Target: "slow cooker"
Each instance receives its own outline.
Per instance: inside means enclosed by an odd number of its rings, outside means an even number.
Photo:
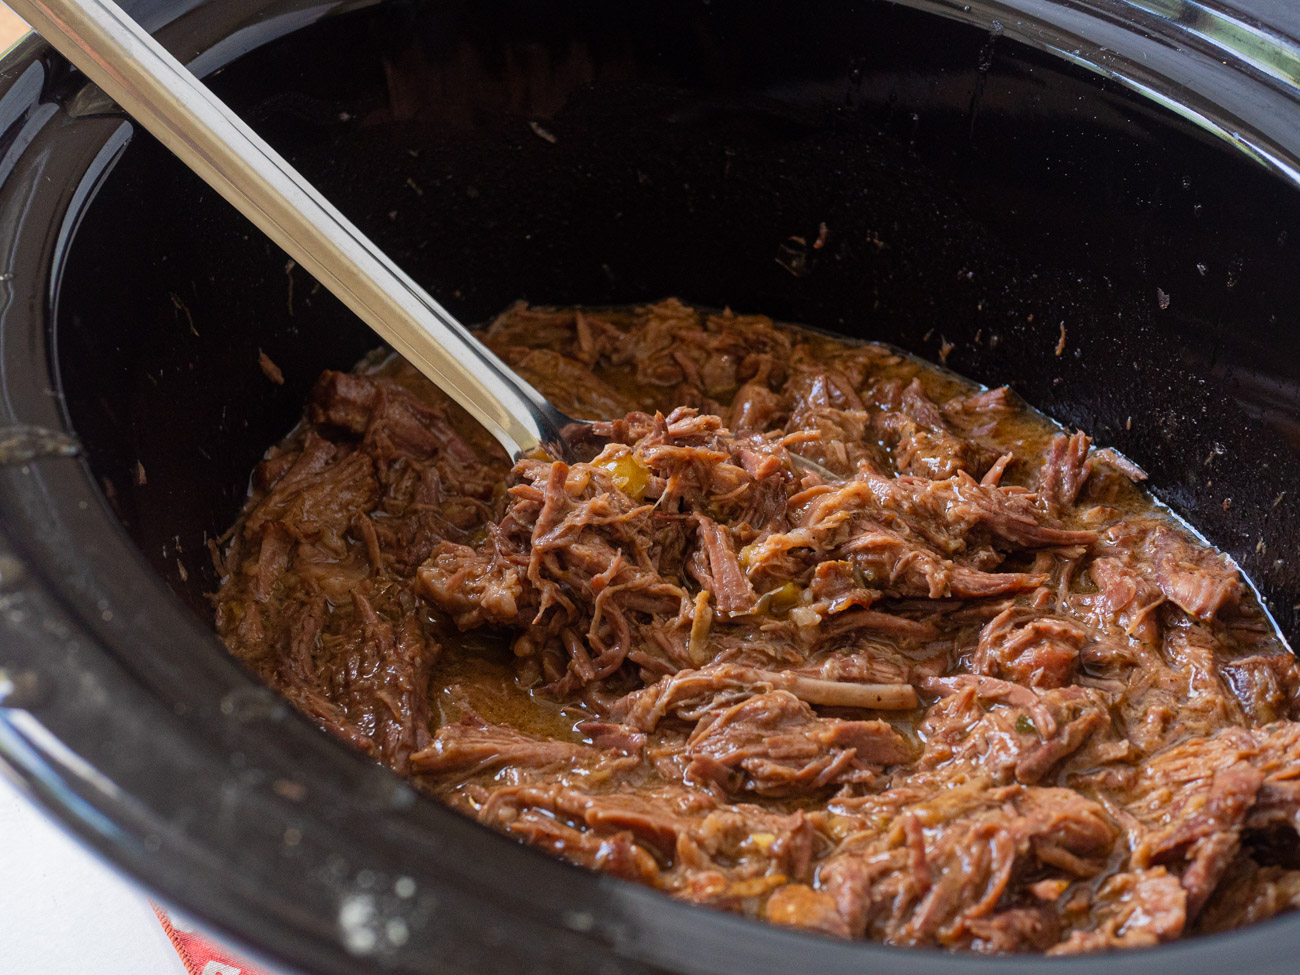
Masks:
[[[769,3],[764,0],[553,0],[138,0],[125,6],[461,320],[482,321],[511,302],[629,304],[672,295],[895,343],[988,384],[1010,383],[1038,408],[1126,453],[1148,471],[1155,494],[1237,559],[1290,639],[1300,617],[1300,45],[1286,32],[1296,13],[1259,3],[1255,15],[1211,0],[1046,0]],[[320,370],[348,367],[376,344],[372,335],[40,40],[31,36],[0,63],[0,756],[36,802],[162,899],[283,968],[315,973],[690,973],[1271,972],[1294,968],[1300,915],[1147,951],[1067,959],[969,957],[836,942],[681,905],[647,889],[573,868],[461,818],[331,739],[263,688],[224,652],[210,629],[211,546],[239,510],[255,461],[293,425]],[[283,369],[283,385],[261,373],[262,352]]]

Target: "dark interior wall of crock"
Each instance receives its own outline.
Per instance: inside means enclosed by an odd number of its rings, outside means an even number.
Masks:
[[[1300,472],[1300,360],[1296,332],[1300,207],[1294,190],[1173,117],[1092,76],[995,35],[886,4],[715,2],[389,4],[330,20],[252,53],[210,79],[217,91],[438,298],[466,320],[483,320],[512,301],[618,303],[675,295],[896,342],[988,383],[1010,382],[1036,405],[1140,460],[1164,498],[1242,560],[1292,636],[1300,581],[1288,551],[1300,534],[1294,485]],[[148,558],[200,613],[214,582],[205,542],[233,520],[260,452],[290,428],[318,371],[349,366],[374,343],[366,330],[151,140],[138,134],[82,221],[59,289],[58,350],[68,408],[109,499]],[[273,384],[258,365],[262,350],[284,371],[284,385]]]

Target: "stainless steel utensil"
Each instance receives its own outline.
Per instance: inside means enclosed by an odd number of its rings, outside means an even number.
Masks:
[[[586,424],[566,416],[499,359],[403,271],[190,72],[110,0],[9,0],[9,6],[207,183],[251,221],[412,364],[484,425],[514,458],[539,447],[568,460],[573,456],[569,438],[580,435]]]

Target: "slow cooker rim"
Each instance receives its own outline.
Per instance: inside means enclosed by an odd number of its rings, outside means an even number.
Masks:
[[[4,503],[3,529],[17,561],[28,568],[4,591],[10,596],[24,592],[33,600],[47,600],[50,618],[61,614],[66,625],[102,649],[120,641],[120,636],[106,629],[98,605],[67,594],[80,588],[51,542],[67,541],[26,531],[32,522],[14,519],[15,512],[39,512],[50,520],[72,515],[98,527],[100,540],[118,555],[126,552],[138,568],[145,566],[106,507],[87,469],[79,466],[75,480],[67,475],[75,460],[34,458],[26,467],[5,467],[0,483]],[[616,901],[638,920],[661,918],[660,935],[685,928],[717,930],[717,944],[745,940],[758,961],[779,954],[818,960],[820,971],[848,970],[870,962],[883,971],[905,971],[923,963],[927,970],[985,965],[1028,968],[1039,965],[1041,960],[950,956],[870,945],[842,945],[722,915],[702,912],[609,877],[596,877],[517,845],[472,823],[498,850],[533,859],[536,869],[557,871],[567,884],[600,892],[600,898]],[[38,798],[102,853],[141,876],[164,873],[137,843],[130,850],[95,820],[106,811],[125,812],[92,787],[80,796],[81,808],[59,797],[59,788],[88,778],[76,768],[75,756],[43,746],[32,722],[60,707],[76,707],[75,699],[56,694],[47,701],[23,699],[20,687],[11,692],[0,715],[0,750]],[[1300,919],[1284,918],[1233,933],[1105,959],[1108,968],[1174,971],[1192,949],[1198,965],[1217,959],[1239,965],[1246,961],[1282,964],[1287,958],[1280,934]],[[53,426],[40,375],[5,374],[5,420]],[[286,964],[303,964],[282,955],[274,944],[247,940],[248,925],[229,922],[239,912],[215,911],[171,875],[156,885],[174,901],[217,923],[223,931]],[[691,961],[658,954],[664,944],[647,944],[636,938],[618,945],[616,935],[604,944],[655,964]],[[335,939],[313,964],[323,971],[354,971],[363,968]],[[151,578],[152,592],[145,598],[153,609],[189,617],[160,582]],[[12,63],[26,67],[49,56],[35,41],[16,51]],[[1053,967],[1096,968],[1097,958],[1052,960]],[[47,334],[51,309],[42,306],[36,314],[36,334]],[[212,648],[217,642],[188,619],[193,638]],[[687,939],[666,943],[678,953],[699,947]],[[4,317],[4,332],[10,332],[10,313],[17,308],[12,292]],[[14,408],[14,403],[44,403],[31,413]],[[71,433],[65,417],[60,417],[56,427]],[[281,929],[267,922],[265,935]],[[14,189],[6,182],[0,197]],[[358,769],[367,764],[352,755]],[[248,688],[258,687],[244,674]]]

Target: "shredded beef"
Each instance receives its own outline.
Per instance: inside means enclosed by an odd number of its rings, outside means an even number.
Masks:
[[[884,720],[854,721],[818,717],[810,706],[784,690],[754,695],[721,711],[709,713],[699,720],[681,756],[687,763],[684,780],[697,784],[710,783],[729,793],[752,791],[762,795],[787,796],[812,792],[834,783],[872,781],[874,768],[903,763],[909,756],[908,746]]]
[[[571,415],[592,419],[593,459],[569,464],[538,454],[510,463],[479,427],[398,359],[321,376],[302,424],[259,465],[247,507],[220,554],[216,625],[230,649],[320,725],[459,810],[525,843],[689,901],[828,936],[977,951],[1070,953],[1149,945],[1260,920],[1299,905],[1300,669],[1230,560],[1194,538],[1133,486],[1145,476],[1133,463],[1031,413],[1006,387],[982,392],[880,345],[853,345],[732,312],[710,314],[668,301],[628,312],[510,308],[484,336],[496,352]]]

